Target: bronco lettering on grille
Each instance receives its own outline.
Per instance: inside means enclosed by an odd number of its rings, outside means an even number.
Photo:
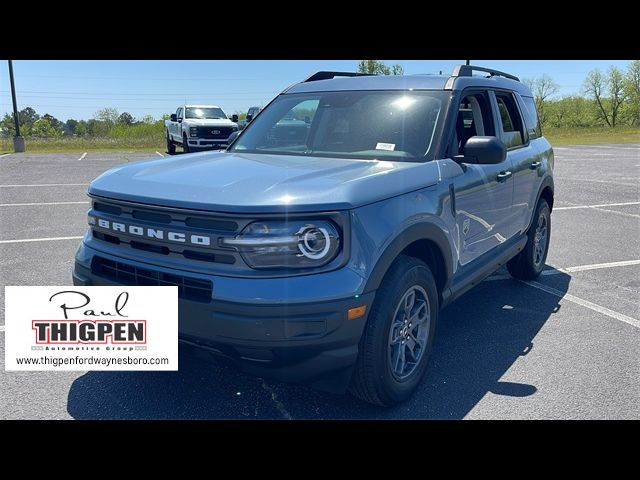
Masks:
[[[143,226],[136,225],[123,222],[115,222],[89,215],[88,220],[89,225],[95,228],[102,229],[155,240],[166,240],[171,242],[191,244],[197,246],[209,246],[213,243],[210,236],[193,234],[188,232],[183,232],[171,231]]]

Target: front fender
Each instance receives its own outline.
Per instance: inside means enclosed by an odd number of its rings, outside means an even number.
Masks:
[[[404,249],[413,243],[420,240],[431,240],[438,248],[443,257],[446,273],[446,279],[445,284],[449,284],[448,283],[453,274],[453,262],[452,248],[448,238],[450,238],[443,226],[438,225],[434,222],[427,221],[414,224],[409,226],[396,235],[384,249],[374,266],[365,286],[364,292],[376,290],[380,285],[383,279],[393,262]]]

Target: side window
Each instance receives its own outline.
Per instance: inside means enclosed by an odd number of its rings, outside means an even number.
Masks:
[[[178,108],[177,113],[177,115],[176,113],[178,119],[182,119],[183,117],[183,110],[182,108]]]
[[[513,96],[514,95],[502,93],[496,93],[496,98],[499,114],[501,121],[502,139],[508,148],[514,148],[524,144],[524,135],[523,122]]]
[[[523,114],[524,112],[526,126],[528,134],[530,139],[534,139],[541,136],[541,126],[540,126],[535,103],[534,98],[530,97],[521,97],[523,101],[524,105]]]
[[[459,106],[454,139],[453,154],[455,155],[464,153],[464,146],[469,138],[473,136],[491,136],[495,135],[494,123],[488,98],[486,94],[478,92],[466,95],[461,101]]]

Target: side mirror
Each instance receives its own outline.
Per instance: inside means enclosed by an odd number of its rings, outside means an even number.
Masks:
[[[304,121],[306,124],[310,124],[311,122],[310,116],[306,116],[304,117]]]
[[[240,131],[235,131],[228,137],[227,142],[227,144],[230,146],[236,139],[240,133]]]
[[[238,116],[237,114],[233,114],[231,119],[234,123],[238,122]]]
[[[247,123],[251,122],[253,118],[253,115],[251,114],[247,114],[245,119]]]
[[[464,155],[455,156],[454,159],[457,163],[482,164],[499,164],[505,160],[507,151],[506,145],[501,140],[494,136],[473,136],[467,140],[464,146]]]
[[[177,117],[175,113],[170,115],[170,121],[175,122],[177,121]]]

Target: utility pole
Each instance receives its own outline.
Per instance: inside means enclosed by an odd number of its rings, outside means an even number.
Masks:
[[[470,65],[470,60],[466,60],[466,65]]]
[[[8,64],[12,97],[14,117],[15,126],[14,149],[15,152],[25,152],[25,142],[24,137],[20,136],[19,121],[17,105],[13,71],[12,60],[8,60]]]

